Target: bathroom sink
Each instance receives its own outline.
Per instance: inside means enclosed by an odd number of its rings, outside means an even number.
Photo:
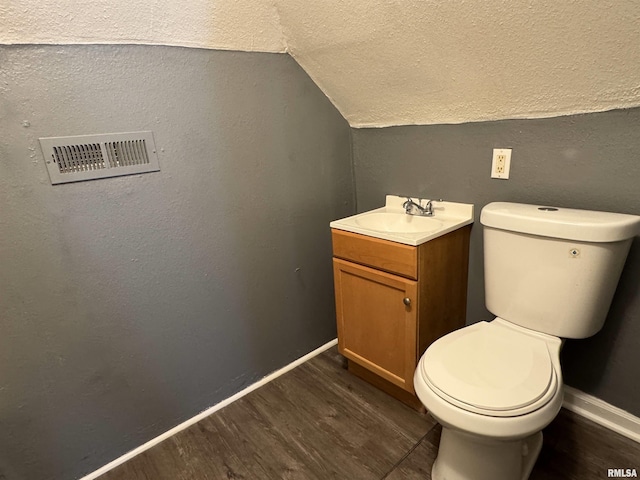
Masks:
[[[473,205],[450,202],[438,202],[433,204],[434,216],[408,215],[402,205],[407,198],[387,194],[385,206],[349,217],[334,221],[329,224],[331,228],[342,230],[409,245],[416,246],[474,222]]]
[[[443,223],[432,217],[424,217],[395,212],[374,212],[362,215],[355,219],[355,223],[362,227],[381,232],[405,233],[432,232],[441,228]]]

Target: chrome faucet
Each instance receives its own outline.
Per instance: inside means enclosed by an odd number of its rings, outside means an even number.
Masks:
[[[423,199],[419,199],[417,204],[411,197],[407,197],[407,199],[402,205],[405,210],[405,213],[410,215],[429,216],[434,216],[433,206],[433,202],[442,202],[442,199],[434,199],[428,200],[426,205],[423,207],[421,204]],[[417,211],[417,214],[412,212]]]

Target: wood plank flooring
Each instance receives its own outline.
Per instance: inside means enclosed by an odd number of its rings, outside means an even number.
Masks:
[[[339,479],[356,480],[383,480],[430,479],[430,470],[437,453],[440,428],[431,417],[414,411],[346,371],[342,357],[333,348],[102,476],[100,480],[213,480],[221,479],[266,480],[274,479],[309,480]],[[640,445],[578,416],[564,410],[545,431],[545,445],[530,480],[586,480],[607,478],[607,468],[635,468],[640,472]]]

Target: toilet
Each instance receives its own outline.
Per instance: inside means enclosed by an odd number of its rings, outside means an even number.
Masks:
[[[438,454],[432,470],[433,480],[524,480],[528,478],[542,446],[542,429],[554,419],[563,404],[563,388],[560,352],[564,338],[585,338],[598,333],[604,322],[633,238],[640,233],[640,216],[500,202],[485,205],[481,214],[484,243],[485,297],[487,309],[497,317],[490,322],[479,322],[445,335],[433,343],[421,357],[414,375],[414,386],[418,399],[443,427]]]

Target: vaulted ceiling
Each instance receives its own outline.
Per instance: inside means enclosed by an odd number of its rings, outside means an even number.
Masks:
[[[277,5],[288,50],[332,100],[352,126],[377,126],[407,124],[454,123],[492,119],[553,115],[602,110],[640,104],[640,3],[636,1],[600,1],[596,2],[540,0],[447,1],[443,0],[391,1],[331,1],[309,2],[302,8],[284,0]]]
[[[468,122],[498,119],[544,117],[640,106],[640,3],[635,0],[602,0],[595,2],[544,0],[486,0],[482,2],[433,0],[330,0],[314,1],[288,0],[96,0],[88,12],[83,0],[12,0],[0,7],[0,43],[140,43],[271,52],[289,52],[354,127]]]

